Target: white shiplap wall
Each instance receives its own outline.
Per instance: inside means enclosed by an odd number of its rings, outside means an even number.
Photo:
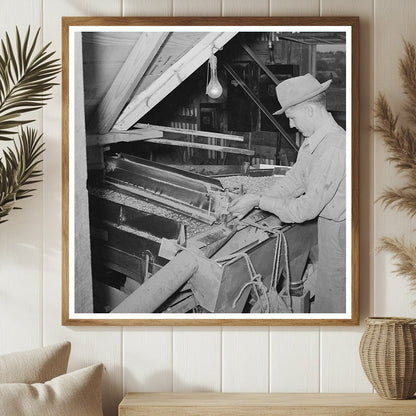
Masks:
[[[364,327],[231,327],[139,327],[135,328],[65,327],[60,326],[61,266],[61,170],[60,165],[61,143],[61,96],[59,87],[54,89],[54,98],[37,118],[38,127],[44,131],[46,147],[44,162],[44,182],[34,197],[22,202],[23,210],[14,212],[7,223],[0,225],[0,353],[32,348],[67,339],[72,342],[70,370],[98,361],[104,362],[107,370],[104,382],[104,404],[106,416],[115,416],[117,405],[125,391],[133,391],[350,392],[367,392],[372,390],[361,369],[357,348]],[[386,92],[395,110],[399,110],[403,98],[397,72],[397,62],[402,50],[401,36],[416,42],[414,27],[416,8],[415,0],[154,0],[0,0],[0,30],[12,32],[17,24],[22,30],[29,24],[35,27],[41,26],[44,42],[53,41],[52,48],[61,53],[60,25],[62,16],[134,16],[193,16],[201,15],[222,16],[358,15],[361,19],[361,61],[360,216],[361,222],[360,249],[361,285],[360,303],[363,318],[370,315],[415,315],[405,281],[393,276],[391,258],[384,253],[374,255],[374,241],[382,235],[408,233],[411,228],[406,217],[390,211],[384,212],[372,202],[385,185],[399,183],[393,168],[385,164],[386,153],[379,139],[375,140],[369,126],[373,124],[372,112],[374,97],[378,90]]]
[[[25,348],[28,342],[33,345],[40,345],[42,341],[43,321],[42,323],[43,251],[43,191],[41,186],[33,197],[28,199],[20,204],[25,210],[13,212],[14,220],[0,225],[0,341],[0,351],[8,352],[16,349]],[[15,2],[11,0],[4,0],[0,6],[0,25],[2,36],[6,30],[14,35],[15,28],[17,21],[21,31],[25,31],[29,25],[36,27],[40,27],[42,23],[42,0],[35,0],[25,3],[25,7],[20,10],[17,17]],[[38,111],[37,128],[42,128],[42,113]],[[6,143],[0,141],[0,150]]]
[[[394,112],[401,111],[404,99],[401,88],[401,81],[398,74],[398,60],[402,55],[403,47],[402,38],[415,43],[416,39],[415,23],[416,19],[416,2],[412,0],[401,0],[397,2],[386,0],[377,0],[374,10],[374,36],[377,40],[374,44],[374,67],[383,69],[374,72],[374,82],[376,93],[379,89],[386,94]],[[404,279],[400,279],[392,275],[393,266],[389,253],[382,252],[377,254],[374,266],[374,312],[379,315],[414,315],[415,310],[411,305],[411,298],[408,294],[408,286]],[[386,234],[390,235],[411,237],[416,227],[416,221],[411,222],[405,215],[393,210],[384,211],[377,208],[374,212],[375,220],[375,238],[377,239]],[[375,195],[379,195],[384,187],[397,185],[403,182],[391,165],[384,162],[388,155],[380,139],[375,144],[375,176],[374,187]],[[388,278],[383,276],[393,276]]]

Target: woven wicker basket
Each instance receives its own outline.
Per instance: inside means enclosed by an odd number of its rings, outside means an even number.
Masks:
[[[379,395],[384,398],[393,399],[407,399],[413,397],[416,391],[416,320],[414,319],[389,317],[391,318],[381,318],[371,317],[366,319],[366,328],[360,343],[360,357],[363,368],[369,380]]]

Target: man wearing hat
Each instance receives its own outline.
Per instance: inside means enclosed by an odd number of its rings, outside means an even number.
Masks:
[[[326,90],[330,87],[331,79],[321,84],[310,74],[284,80],[276,88],[277,97],[282,108],[273,114],[285,114],[289,120],[290,127],[295,128],[306,138],[299,151],[297,160],[292,169],[267,192],[262,195],[247,194],[235,201],[230,208],[231,213],[241,218],[254,207],[273,213],[286,223],[299,223],[318,218],[318,245],[319,255],[317,267],[317,280],[315,290],[315,300],[310,307],[313,313],[346,313],[346,275],[345,266],[346,262],[345,239],[346,199],[346,142],[345,132],[335,121],[332,116],[326,109]]]

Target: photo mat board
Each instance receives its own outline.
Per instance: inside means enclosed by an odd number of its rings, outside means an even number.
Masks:
[[[63,22],[63,136],[62,163],[63,205],[62,319],[63,325],[356,325],[359,320],[358,144],[359,118],[358,83],[358,17],[276,18],[88,18],[64,17]],[[333,263],[321,246],[325,208],[305,219],[282,221],[270,207],[273,197],[239,218],[230,213],[230,207],[247,194],[265,195],[300,171],[298,156],[309,143],[309,133],[286,111],[273,115],[281,106],[275,94],[279,83],[311,73],[317,85],[326,86],[324,102],[332,124],[345,142],[342,146],[341,174],[337,167],[328,170],[329,183],[341,176],[345,202],[334,224],[344,223],[340,262],[345,269],[337,287],[319,272],[319,250]],[[286,94],[290,109],[297,107],[290,95]],[[336,307],[323,305],[324,298]]]

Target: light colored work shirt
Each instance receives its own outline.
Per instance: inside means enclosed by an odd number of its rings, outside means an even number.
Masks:
[[[274,186],[260,198],[259,207],[278,216],[283,222],[292,223],[301,223],[319,216],[334,221],[345,221],[346,209],[346,143],[345,131],[335,121],[331,115],[327,123],[318,129],[315,133],[305,140],[299,151],[297,161],[292,168],[283,178],[277,180]]]

